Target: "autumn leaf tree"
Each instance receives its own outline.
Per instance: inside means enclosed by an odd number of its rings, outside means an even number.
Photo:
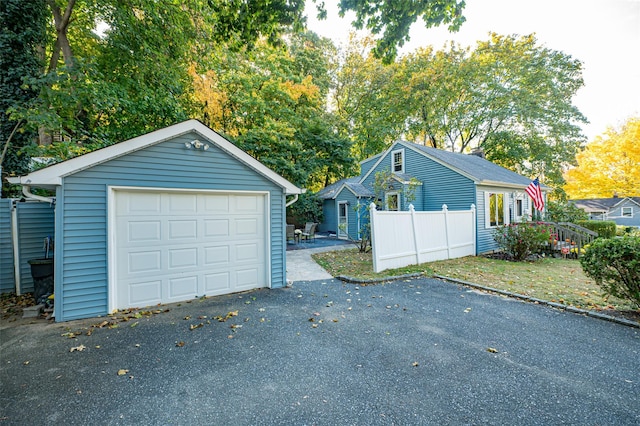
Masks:
[[[609,128],[603,135],[596,137],[594,141],[586,145],[583,150],[576,155],[577,166],[568,170],[565,174],[566,183],[564,190],[570,199],[603,198],[609,198],[615,194],[621,197],[640,196],[640,117],[630,117],[620,128]]]

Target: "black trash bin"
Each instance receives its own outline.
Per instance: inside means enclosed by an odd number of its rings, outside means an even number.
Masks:
[[[36,303],[43,303],[49,295],[53,294],[54,288],[54,262],[53,258],[43,258],[41,259],[34,259],[27,261],[30,265],[34,286],[34,298]]]

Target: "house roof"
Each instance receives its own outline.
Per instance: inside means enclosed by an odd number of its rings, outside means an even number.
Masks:
[[[128,154],[163,142],[190,132],[195,132],[199,134],[209,142],[217,146],[238,160],[284,189],[286,194],[299,194],[304,191],[299,188],[252,157],[225,138],[197,120],[188,120],[132,139],[109,146],[33,172],[25,176],[6,178],[11,183],[52,189],[62,184],[62,178],[78,172]]]
[[[474,180],[477,184],[492,185],[496,184],[522,187],[526,187],[531,183],[531,179],[514,172],[476,155],[462,154],[424,146],[413,143],[403,141],[398,143],[422,153],[436,161],[449,167]],[[543,190],[549,188],[542,184],[541,187]]]
[[[374,197],[375,194],[360,183],[361,176],[357,176],[340,180],[324,188],[317,193],[317,196],[322,199],[335,199],[342,189],[346,187],[358,197]]]
[[[630,200],[640,206],[640,197],[613,197],[611,198],[604,198],[584,199],[570,200],[571,203],[584,210],[588,213],[593,213],[608,212],[609,210],[622,203],[626,200]]]

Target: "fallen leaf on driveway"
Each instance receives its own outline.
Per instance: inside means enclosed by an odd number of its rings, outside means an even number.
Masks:
[[[87,348],[85,346],[81,344],[82,345],[78,345],[80,346],[70,348],[70,352],[81,351],[82,351]]]
[[[202,323],[198,323],[200,324],[197,324],[193,325],[195,324],[190,325],[190,330],[195,330],[195,329],[203,327],[204,324]]]
[[[494,348],[490,347],[488,347],[487,350],[488,352],[493,353],[498,353],[498,350]]]
[[[119,371],[118,369],[117,375],[119,376],[123,376],[125,375],[130,371],[126,369],[121,369]]]
[[[468,313],[473,309],[471,308],[466,308],[464,311],[464,313]]]
[[[415,367],[419,366],[419,363],[418,362],[414,362],[413,361],[412,366]]]
[[[184,341],[178,341],[180,342],[176,342],[176,347],[182,347],[186,344],[185,343]]]

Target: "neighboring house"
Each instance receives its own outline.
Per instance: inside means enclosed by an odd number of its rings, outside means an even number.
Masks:
[[[588,199],[570,200],[575,206],[582,209],[589,214],[589,218],[593,220],[608,220],[613,221],[618,225],[640,227],[640,197],[619,197],[615,196],[611,198]]]
[[[266,287],[274,288],[286,286],[285,196],[300,194],[302,190],[274,172],[198,121],[190,120],[50,166],[21,177],[7,179],[12,183],[22,185],[28,195],[31,187],[55,190],[55,319],[61,321],[105,315],[116,309],[147,306]]]
[[[428,147],[404,141],[397,141],[382,153],[361,162],[361,175],[339,181],[323,189],[317,194],[323,201],[324,220],[320,227],[321,231],[336,233],[341,238],[359,240],[361,227],[368,222],[367,205],[379,197],[378,201],[388,209],[406,210],[411,203],[417,211],[437,211],[446,203],[449,210],[468,210],[472,204],[476,206],[477,212],[476,242],[477,254],[497,249],[492,233],[497,226],[529,219],[532,213],[532,203],[524,189],[531,183],[530,179],[495,164],[477,155],[460,154]],[[376,173],[384,170],[391,171],[394,175],[383,194],[373,194],[373,185]],[[407,204],[403,194],[408,185],[412,184],[412,178],[418,179],[414,200]],[[542,184],[543,197],[548,188]]]

